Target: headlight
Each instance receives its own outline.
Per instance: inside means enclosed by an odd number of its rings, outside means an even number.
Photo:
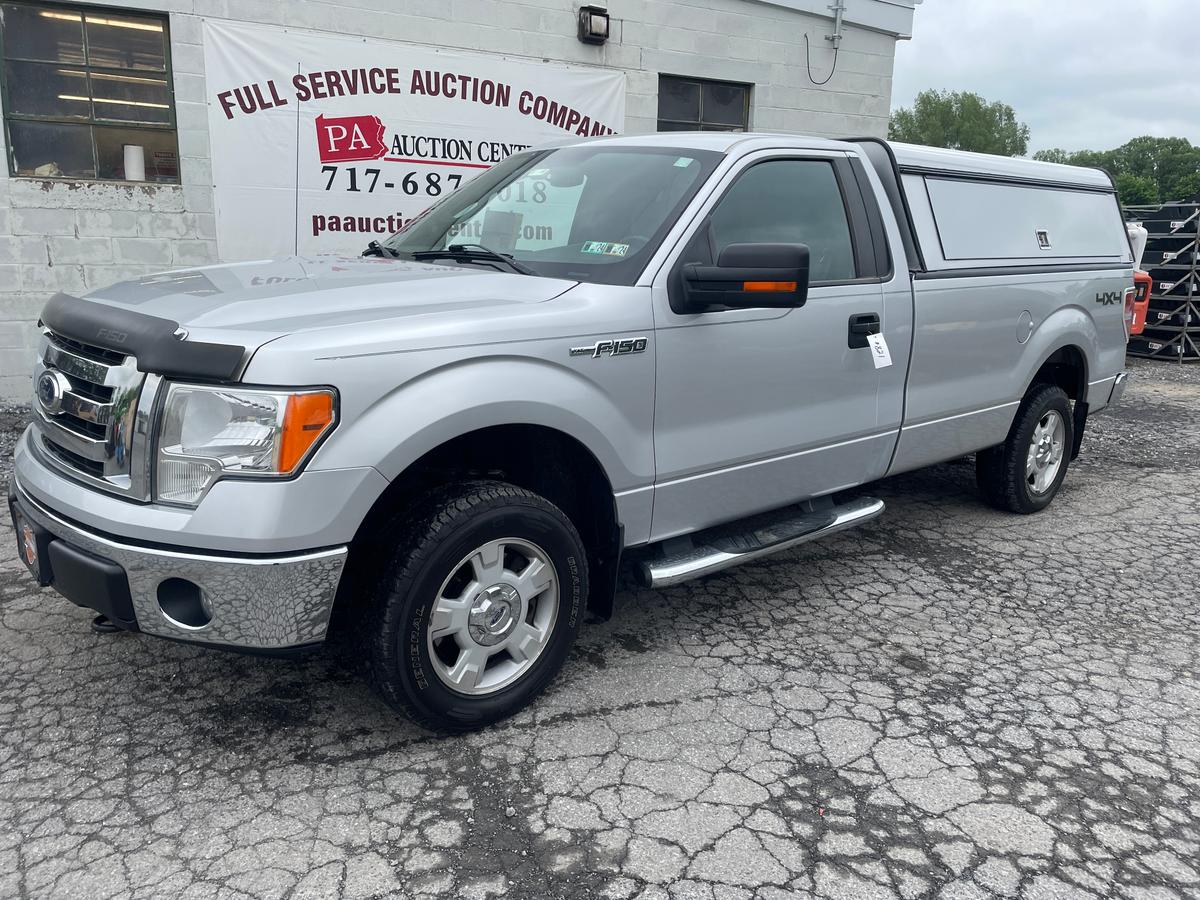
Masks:
[[[195,506],[214,482],[223,477],[285,477],[297,471],[323,435],[333,427],[335,420],[335,392],[329,389],[292,392],[179,384],[170,384],[158,434],[156,496],[159,501]]]

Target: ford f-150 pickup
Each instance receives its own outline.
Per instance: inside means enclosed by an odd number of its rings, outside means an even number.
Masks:
[[[430,728],[466,730],[509,715],[532,700],[560,669],[586,614],[609,615],[622,559],[652,587],[667,587],[869,521],[884,508],[858,488],[889,475],[974,453],[981,496],[999,509],[1032,514],[1050,505],[1079,449],[1088,415],[1120,397],[1133,277],[1131,250],[1109,177],[1096,170],[861,140],[709,133],[592,139],[518,153],[467,183],[362,257],[297,258],[181,270],[47,302],[34,381],[34,420],[18,444],[10,500],[21,555],[37,579],[120,628],[183,641],[263,653],[305,650],[341,628],[361,643],[373,683],[388,702]]]

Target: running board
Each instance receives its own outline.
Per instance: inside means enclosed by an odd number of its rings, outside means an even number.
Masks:
[[[713,573],[803,544],[865,523],[879,516],[885,510],[883,501],[872,498],[858,498],[843,505],[812,511],[795,512],[795,508],[766,516],[755,516],[738,531],[738,522],[695,535],[695,542],[655,559],[647,559],[639,566],[643,584],[652,588],[664,588]]]

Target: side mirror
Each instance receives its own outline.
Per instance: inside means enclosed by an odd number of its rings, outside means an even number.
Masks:
[[[686,308],[691,312],[699,312],[712,307],[743,308],[790,308],[803,306],[806,301],[809,282],[809,247],[803,244],[759,243],[729,244],[721,253],[716,266],[689,263],[682,268],[682,286]]]

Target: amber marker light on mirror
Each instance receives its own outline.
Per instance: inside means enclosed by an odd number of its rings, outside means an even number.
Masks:
[[[743,283],[743,291],[748,292],[795,292],[797,289],[797,282],[793,281],[747,281]]]

